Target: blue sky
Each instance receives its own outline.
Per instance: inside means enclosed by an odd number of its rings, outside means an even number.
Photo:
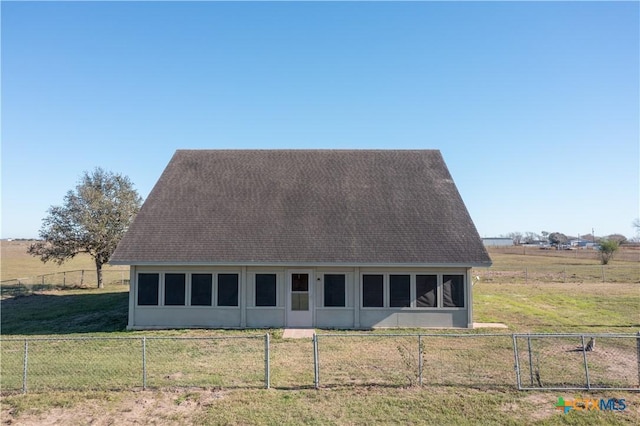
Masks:
[[[243,3],[211,2],[1,2],[2,238],[36,237],[49,206],[62,204],[65,193],[74,188],[83,172],[99,167],[129,176],[142,196],[146,197],[177,148],[337,149],[440,149],[481,236],[493,236],[514,231],[557,231],[572,235],[591,233],[635,235],[631,223],[639,215],[640,153],[639,3],[531,2],[442,3],[428,2],[305,2]]]

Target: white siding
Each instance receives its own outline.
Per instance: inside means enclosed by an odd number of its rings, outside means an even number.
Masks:
[[[131,280],[129,329],[176,328],[281,328],[287,325],[287,267],[261,267],[149,266],[131,266]],[[314,327],[321,328],[431,327],[472,327],[469,268],[412,268],[398,267],[362,268],[338,267],[306,267],[311,273],[314,297],[312,306]],[[238,287],[238,307],[190,306],[189,276],[193,273],[232,273],[238,274],[239,280]],[[138,273],[187,273],[186,302],[184,306],[163,306],[163,278],[159,284],[159,306],[137,306],[136,301]],[[435,274],[439,276],[438,286],[439,302],[438,307],[430,308],[416,307],[415,274]],[[384,307],[374,308],[362,307],[362,278],[364,274],[384,274]],[[456,308],[444,308],[442,301],[442,276],[447,274],[462,275],[464,279],[465,298],[464,307]],[[389,307],[389,274],[407,274],[411,276],[411,306],[399,308]],[[345,274],[345,307],[324,307],[324,286],[323,279],[325,274]],[[276,306],[255,306],[255,275],[262,273],[276,273]]]

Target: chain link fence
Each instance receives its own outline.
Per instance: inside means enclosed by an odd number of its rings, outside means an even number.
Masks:
[[[548,335],[544,334],[514,335],[514,350],[516,354],[516,367],[518,388],[527,390],[538,389],[576,389],[597,390],[602,389],[639,390],[640,382],[640,332],[637,336],[606,334],[580,335]]]
[[[473,270],[473,275],[479,278],[480,282],[507,283],[524,283],[533,282],[556,283],[593,283],[597,282],[618,283],[640,283],[640,269],[635,265],[631,266],[595,265],[578,265],[558,266],[541,266],[520,268],[502,269],[486,268]]]
[[[42,392],[49,390],[111,390],[137,388],[154,388],[186,386],[240,388],[265,387],[265,360],[268,356],[268,335],[195,338],[184,337],[78,338],[4,339],[0,340],[0,374],[2,391]]]
[[[513,368],[514,360],[513,344],[511,335],[501,334],[427,334],[411,335],[381,334],[320,334],[316,336],[318,349],[318,370],[317,386],[330,386],[356,384],[371,384],[393,386],[434,385],[483,386],[499,386],[512,385],[514,380]]]
[[[0,284],[0,294],[2,298],[16,296],[27,295],[38,291],[55,290],[75,288],[92,288],[97,287],[97,276],[95,270],[72,270],[34,276],[4,280]],[[116,284],[125,285],[129,285],[129,268],[125,269],[103,269],[102,273],[104,285]]]
[[[547,389],[560,390],[581,389],[640,390],[640,335],[592,334],[388,334],[364,333],[323,333],[314,335],[314,339],[271,339],[270,334],[208,337],[33,338],[0,340],[0,387],[3,392],[44,392],[52,390],[111,390],[141,388],[195,387],[246,388],[322,388],[342,386],[453,386],[494,387],[517,386],[519,390]]]

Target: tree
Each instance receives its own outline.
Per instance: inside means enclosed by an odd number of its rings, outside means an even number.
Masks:
[[[530,244],[541,240],[541,236],[534,232],[525,232],[523,242]]]
[[[568,241],[568,237],[564,234],[557,232],[553,232],[548,235],[548,238],[551,244],[557,245],[566,244]]]
[[[619,234],[612,234],[608,236],[604,239],[611,241],[615,241],[617,242],[619,246],[624,244],[627,242],[627,238],[623,235]]]
[[[98,287],[103,289],[102,266],[108,261],[132,220],[139,210],[142,200],[127,177],[97,168],[90,174],[85,171],[74,191],[69,191],[65,196],[63,206],[51,206],[39,232],[41,240],[31,245],[28,250],[29,254],[40,257],[43,262],[54,261],[59,265],[81,253],[88,253],[95,261]]]
[[[601,262],[604,265],[608,264],[613,257],[615,253],[619,247],[619,243],[614,240],[605,240],[600,241],[598,250],[599,250]]]
[[[507,237],[512,239],[515,246],[516,245],[520,245],[522,241],[523,236],[522,233],[518,232],[512,232],[508,234],[507,233]]]

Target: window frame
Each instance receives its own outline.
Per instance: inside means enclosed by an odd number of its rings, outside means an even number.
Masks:
[[[136,272],[136,279],[135,306],[144,308],[157,307],[163,306],[162,304],[163,284],[162,286],[163,277],[161,272],[155,271],[145,271],[143,272]],[[140,304],[140,275],[157,275],[156,303],[152,304]]]
[[[240,309],[242,305],[242,299],[244,296],[242,283],[243,275],[241,271],[236,269],[222,270],[203,269],[189,270],[157,269],[159,270],[152,270],[136,271],[136,284],[135,299],[134,303],[137,308],[160,308],[179,309],[181,308],[208,309],[214,308],[219,309]],[[211,298],[211,304],[207,305],[192,305],[192,295],[193,275],[211,275],[212,279]],[[166,278],[167,274],[185,275],[185,293],[184,298],[185,303],[180,305],[170,305],[166,304]],[[219,306],[219,284],[218,280],[220,275],[235,275],[237,279],[237,305],[231,306]],[[157,303],[150,305],[141,305],[139,302],[140,275],[158,275],[157,293]],[[276,294],[276,303],[280,297]],[[278,276],[276,279],[276,287],[278,280]]]
[[[162,274],[163,276],[162,283],[163,281],[162,296],[162,306],[172,307],[176,307],[187,306],[187,289],[189,281],[189,274],[184,272],[176,272],[170,271]],[[182,303],[175,303],[167,304],[167,275],[183,276],[182,289]]]
[[[442,294],[441,297],[442,305],[442,309],[461,309],[466,308],[467,300],[467,290],[466,275],[457,273],[443,273],[440,278],[440,286]],[[457,276],[461,276],[461,281],[460,286],[462,290],[461,299],[461,306],[444,306],[445,301],[444,297],[445,289],[444,285],[445,283],[445,276],[452,277]],[[456,300],[455,293],[452,288],[452,301],[455,303]]]
[[[413,287],[414,293],[415,309],[436,309],[441,308],[441,304],[440,300],[441,296],[441,288],[439,284],[440,280],[440,275],[434,272],[432,273],[421,272],[415,274],[415,281]],[[418,306],[418,300],[419,296],[418,291],[418,276],[430,276],[435,277],[435,289],[434,287],[435,295],[434,306]]]
[[[345,272],[322,272],[322,278],[321,293],[322,291],[321,302],[322,302],[321,307],[323,309],[352,309],[349,305],[348,290],[350,281],[349,277],[349,273]],[[334,276],[338,275],[344,277],[344,289],[343,287],[344,295],[344,305],[338,306],[332,306],[326,305],[326,275]]]
[[[376,272],[367,272],[361,273],[360,284],[360,305],[361,309],[384,309],[388,307],[388,293],[387,286],[388,279],[386,278],[388,274],[384,273]],[[364,294],[365,282],[364,283],[365,276],[382,276],[382,306],[365,306],[365,298]]]
[[[241,305],[241,284],[242,274],[238,272],[227,271],[215,272],[215,299],[214,304],[215,308],[222,309],[239,309]],[[220,305],[220,275],[236,275],[236,305]]]
[[[279,287],[278,283],[280,278],[278,273],[274,271],[258,271],[253,273],[252,272],[253,277],[252,281],[253,287],[253,299],[250,307],[260,309],[268,309],[281,308],[280,303]],[[275,305],[257,305],[257,291],[258,281],[257,279],[259,275],[271,275],[275,277]]]
[[[215,277],[215,272],[209,271],[199,271],[193,272],[189,273],[188,298],[188,307],[199,308],[208,308],[215,307],[216,284]],[[210,297],[210,304],[193,304],[193,275],[211,275],[211,281],[210,288],[211,292]]]
[[[389,273],[389,308],[411,308],[413,300],[412,299],[412,283],[416,280],[413,278],[411,273]],[[393,277],[401,277],[408,278],[407,288],[408,292],[406,302],[403,298],[403,303],[409,303],[406,305],[394,305],[395,299],[392,299],[393,288]]]
[[[382,309],[395,311],[404,310],[421,310],[439,311],[462,310],[468,309],[469,291],[467,282],[468,278],[468,272],[456,270],[452,271],[448,271],[444,269],[421,271],[413,270],[409,271],[395,270],[391,270],[381,271],[377,269],[372,269],[359,272],[359,309],[364,310],[378,310]],[[368,275],[383,275],[383,306],[365,306],[364,293],[364,277]],[[427,275],[436,276],[436,306],[430,307],[418,306],[417,279],[418,275]],[[409,275],[409,283],[410,301],[409,306],[400,307],[398,306],[391,306],[391,275]],[[444,306],[444,276],[460,276],[462,293],[461,296],[461,306]]]

